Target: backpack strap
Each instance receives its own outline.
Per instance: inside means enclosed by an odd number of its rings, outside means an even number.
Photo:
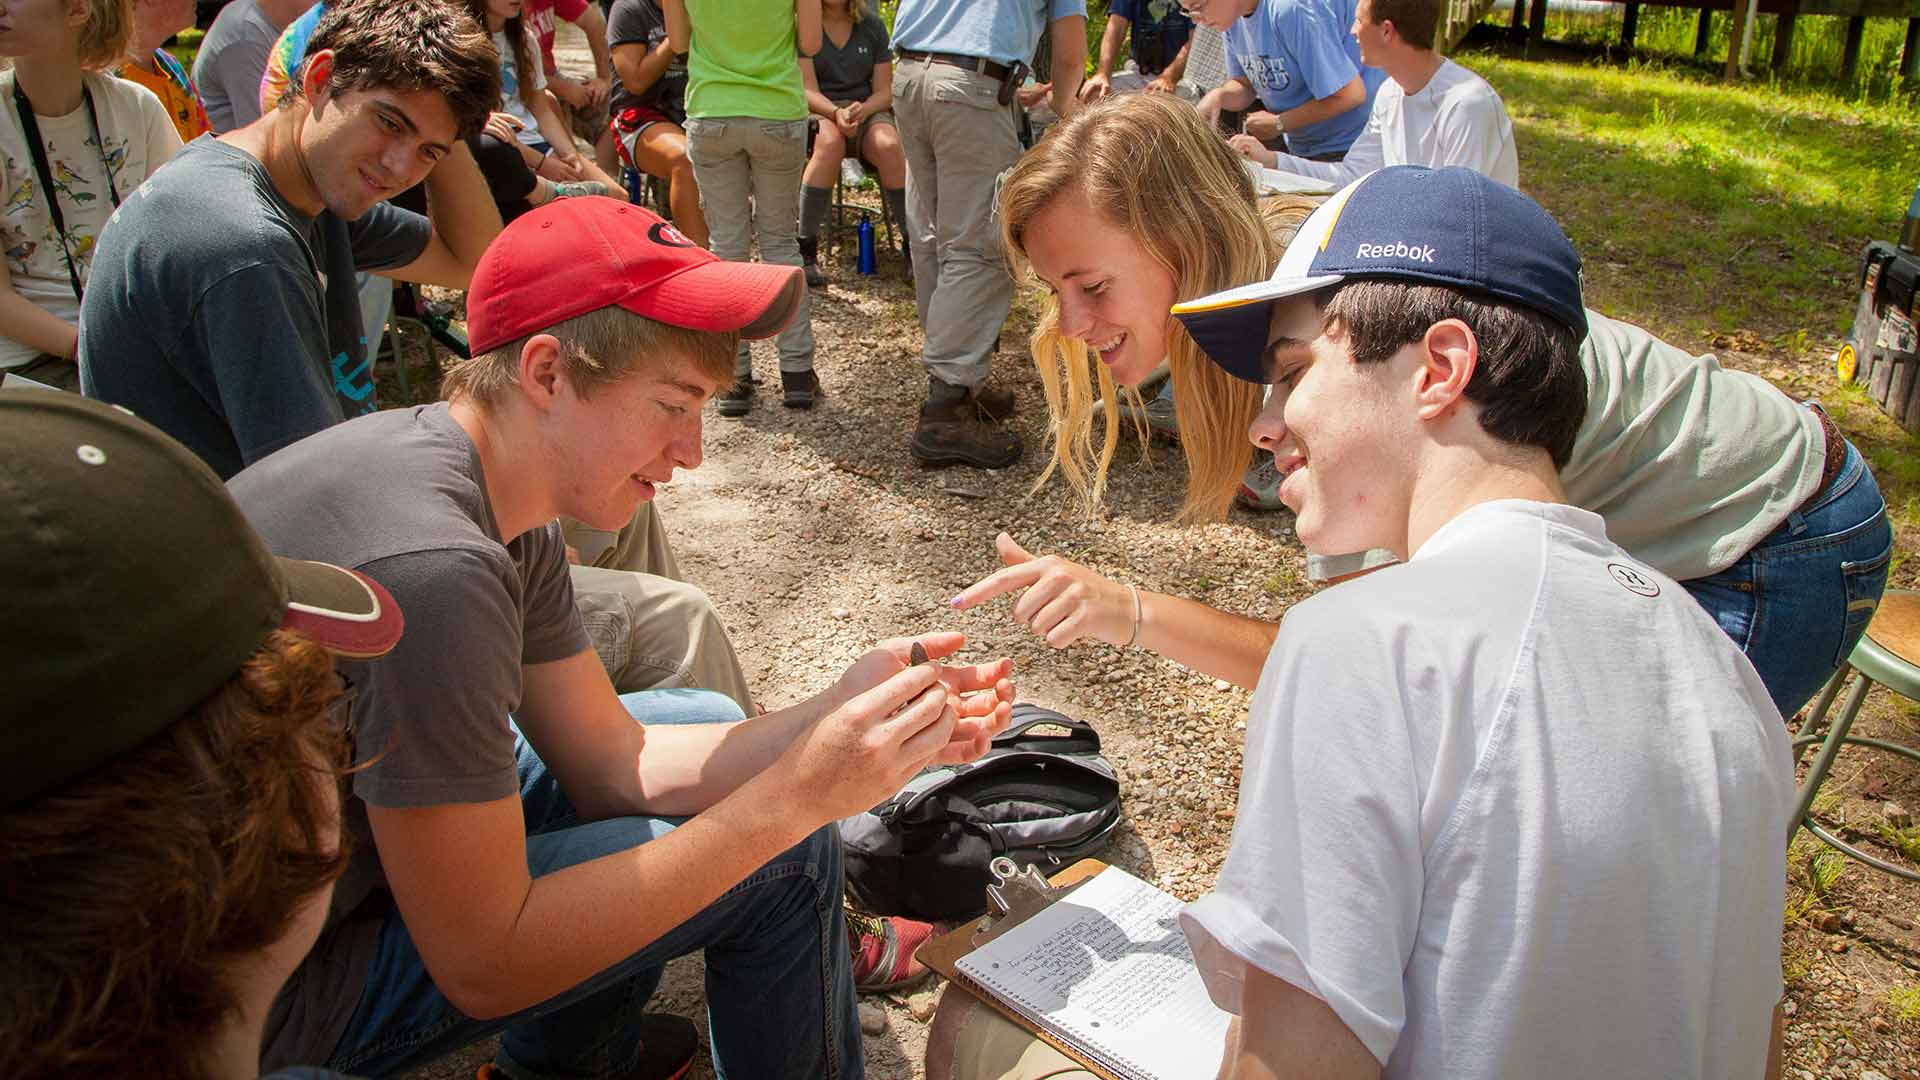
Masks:
[[[1100,750],[1100,738],[1094,728],[1086,722],[1070,718],[1056,711],[1025,703],[1014,705],[1009,727],[991,741],[994,750],[1021,749],[1063,754],[1096,753]],[[1067,730],[1065,735],[1028,734],[1033,728],[1054,724]]]

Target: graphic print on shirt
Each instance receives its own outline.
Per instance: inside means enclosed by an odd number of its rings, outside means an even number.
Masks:
[[[1244,59],[1242,66],[1247,76],[1252,83],[1257,96],[1263,99],[1278,95],[1290,86],[1291,76],[1284,58],[1267,56],[1252,56]]]
[[[72,221],[71,209],[86,207],[102,199],[108,187],[101,163],[111,170],[115,186],[123,184],[128,152],[128,139],[106,135],[106,153],[102,154],[92,136],[87,136],[78,150],[63,150],[56,137],[45,140],[55,195],[69,211],[68,250],[83,279],[98,237],[91,226]],[[9,156],[6,163],[7,174],[17,178],[17,184],[7,192],[0,219],[0,249],[4,249],[10,272],[16,279],[35,275],[27,263],[40,251],[59,253],[59,237],[45,206],[40,204],[39,182],[31,160],[17,160]],[[40,275],[65,277],[64,259],[58,266],[40,266]]]

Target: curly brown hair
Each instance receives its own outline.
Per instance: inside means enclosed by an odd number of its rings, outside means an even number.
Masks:
[[[226,977],[236,962],[285,938],[301,905],[336,880],[348,861],[333,793],[348,745],[333,708],[343,694],[330,654],[301,634],[276,629],[236,675],[167,730],[120,758],[46,795],[0,813],[0,927],[0,1075],[82,1077],[204,1077],[209,1043],[240,1004]]]
[[[307,45],[306,58],[328,49],[334,54],[330,86],[335,93],[383,87],[401,91],[434,90],[443,95],[454,114],[462,139],[478,134],[501,96],[499,57],[482,21],[478,22],[463,7],[440,0],[337,0],[319,21]],[[298,95],[302,79],[292,75],[283,102]]]

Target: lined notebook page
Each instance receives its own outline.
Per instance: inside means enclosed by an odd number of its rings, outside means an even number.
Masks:
[[[1109,867],[1066,897],[957,961],[959,970],[1043,1029],[1086,1052],[1115,1074],[1141,1080],[1213,1080],[1220,1067],[1229,1016],[1211,1002],[1178,922],[1181,901],[1117,868]]]

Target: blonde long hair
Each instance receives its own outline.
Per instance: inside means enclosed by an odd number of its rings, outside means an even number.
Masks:
[[[1075,191],[1173,274],[1179,299],[1189,299],[1263,278],[1271,272],[1289,236],[1313,205],[1296,200],[1262,211],[1241,160],[1189,104],[1161,94],[1140,93],[1107,99],[1059,124],[1009,172],[999,198],[1005,248],[1016,279],[1033,282],[1023,243],[1029,223],[1054,199]],[[1189,487],[1179,517],[1186,522],[1221,519],[1252,456],[1245,432],[1264,402],[1262,388],[1231,376],[1209,361],[1178,321],[1167,316],[1166,342]],[[1120,435],[1119,404],[1123,391],[1081,341],[1061,334],[1057,299],[1049,295],[1030,343],[1049,409],[1051,457],[1035,489],[1060,471],[1091,514],[1097,510]],[[1096,443],[1092,417],[1096,387],[1105,412],[1104,430]],[[1278,236],[1262,212],[1275,219],[1287,236]],[[1128,386],[1126,400],[1139,403],[1138,391]],[[1147,434],[1142,423],[1135,426],[1144,444]]]

